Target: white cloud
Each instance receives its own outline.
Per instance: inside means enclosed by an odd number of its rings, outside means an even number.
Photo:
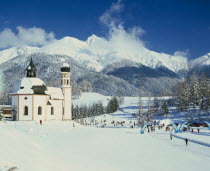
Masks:
[[[123,10],[124,6],[122,2],[122,0],[117,0],[117,2],[113,3],[112,4],[109,9],[105,11],[103,15],[99,17],[100,22],[110,27],[115,26],[121,22],[120,20],[120,16],[119,15]]]
[[[44,29],[35,27],[29,28],[25,28],[21,26],[19,26],[15,29],[17,29],[17,33],[14,33],[11,29],[7,28],[0,32],[0,48],[6,48],[15,46],[17,47],[29,45],[27,46],[42,46],[54,40],[55,40],[54,34],[53,32],[47,33]]]
[[[124,54],[128,55],[129,54],[137,54],[144,49],[145,46],[143,40],[140,39],[140,36],[145,32],[139,27],[135,27],[131,28],[126,31],[123,26],[124,25],[120,25],[110,28],[109,32],[109,36],[108,40],[110,44],[115,50],[119,51]]]
[[[189,50],[186,50],[182,51],[175,51],[173,55],[174,56],[179,56],[187,58],[189,55]]]
[[[144,41],[139,38],[144,34],[144,30],[140,27],[135,26],[126,30],[125,29],[123,25],[123,22],[120,16],[124,9],[124,5],[122,0],[117,0],[117,2],[113,3],[112,4],[109,9],[104,12],[102,16],[99,17],[99,21],[103,24],[108,27],[109,30],[109,34],[108,41],[111,47],[120,52],[127,55],[127,54],[131,54],[135,53],[136,55],[140,51],[144,50],[145,44],[144,46]]]
[[[135,55],[137,54],[143,56],[147,56],[148,51],[149,51],[145,46],[145,42],[142,38],[142,36],[145,32],[140,26],[136,26],[126,29],[124,27],[124,22],[120,16],[124,9],[124,7],[123,0],[117,0],[116,2],[111,4],[110,8],[105,11],[102,16],[99,17],[99,21],[107,27],[108,27],[109,31],[109,38],[107,39],[110,46],[114,48],[116,50],[122,52],[126,55],[131,55],[131,54]],[[172,56],[178,57],[182,57],[187,58],[189,54],[189,50],[184,50],[186,51],[176,51]]]

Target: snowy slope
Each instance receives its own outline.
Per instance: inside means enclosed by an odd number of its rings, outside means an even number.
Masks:
[[[10,60],[16,57],[16,56],[24,54],[29,55],[33,53],[33,52],[37,52],[39,48],[35,47],[34,47],[24,46],[26,47],[22,47],[20,48],[14,47],[0,51],[0,64],[1,64]]]
[[[78,171],[131,171],[135,170],[152,171],[156,170],[167,171],[174,171],[181,170],[190,171],[207,170],[210,166],[210,148],[190,141],[188,146],[186,146],[184,140],[174,137],[171,141],[169,137],[170,132],[165,132],[165,129],[160,130],[156,129],[156,132],[150,133],[140,134],[140,128],[119,127],[98,128],[95,126],[83,126],[78,123],[71,121],[43,121],[43,125],[32,121],[19,121],[15,122],[11,121],[0,121],[0,131],[1,139],[0,144],[1,148],[0,163],[0,171],[7,171],[13,167],[18,167],[17,171],[67,171],[71,170]],[[121,108],[122,110],[115,113],[95,117],[98,121],[106,119],[109,125],[111,120],[119,121],[124,120],[127,125],[135,118],[130,118],[137,108],[138,98],[134,97],[125,97],[125,101]],[[109,97],[94,93],[83,93],[80,99],[73,99],[74,104],[90,104],[97,100],[105,103]],[[205,130],[200,133],[195,135],[188,132],[179,135],[185,138],[195,139],[204,142],[209,142],[209,131]],[[148,98],[143,97],[143,104],[146,105]],[[75,127],[72,126],[74,122]]]
[[[149,134],[146,133],[143,135],[139,133],[139,129],[124,128],[120,129],[112,128],[106,129],[90,127],[87,126],[83,127],[75,123],[76,127],[72,128],[73,122],[55,122],[44,122],[42,126],[39,125],[33,122],[18,122],[15,124],[14,122],[0,123],[0,127],[1,139],[0,143],[1,147],[0,164],[0,168],[7,168],[16,167],[20,170],[41,171],[69,171],[67,170],[82,171],[84,170],[89,171],[118,171],[139,170],[152,171],[156,170],[167,171],[174,171],[181,170],[190,171],[205,170],[210,167],[210,162],[209,148],[197,144],[189,143],[189,147],[186,147],[184,141],[174,138],[172,142],[169,138],[169,133],[162,132]],[[5,171],[9,169],[0,169],[1,171]]]
[[[188,63],[187,59],[181,56],[177,56],[169,55],[163,53],[159,53],[151,51],[145,48],[136,47],[135,49],[123,48],[117,45],[113,46],[108,40],[92,35],[86,41],[82,41],[75,38],[69,37],[65,37],[59,40],[56,40],[40,48],[36,47],[25,47],[17,48],[15,47],[1,51],[0,52],[0,63],[6,62],[21,53],[21,54],[25,53],[30,55],[31,53],[38,52],[42,52],[48,54],[57,54],[70,56],[72,57],[85,66],[86,66],[97,71],[100,71],[108,65],[114,62],[118,62],[122,60],[130,60],[134,62],[140,63],[149,67],[154,68],[161,66],[164,66],[173,71],[176,72],[183,69],[188,70]]]
[[[210,65],[210,53],[207,53],[207,54],[198,58],[191,61],[189,65],[191,69],[192,68],[199,66],[205,66]]]

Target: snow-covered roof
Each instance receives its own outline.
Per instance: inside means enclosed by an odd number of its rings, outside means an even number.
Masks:
[[[67,63],[63,63],[62,65],[62,69],[64,67],[69,67],[71,66]]]
[[[64,99],[63,93],[61,88],[53,87],[47,87],[47,89],[46,94],[50,95],[51,99]]]
[[[19,80],[18,81],[15,86],[11,94],[34,94],[34,92],[32,88],[34,86],[46,86],[44,82],[40,79],[35,77],[27,77],[23,78]]]

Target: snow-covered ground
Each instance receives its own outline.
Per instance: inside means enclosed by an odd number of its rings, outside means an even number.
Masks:
[[[210,148],[206,146],[191,142],[186,146],[184,140],[179,138],[173,137],[173,141],[169,139],[170,132],[166,132],[165,129],[160,130],[156,129],[156,132],[140,134],[140,128],[130,128],[130,121],[133,123],[137,120],[132,113],[136,113],[138,98],[126,98],[124,103],[116,113],[112,114],[107,114],[93,118],[102,124],[106,119],[107,126],[104,128],[94,125],[87,125],[83,126],[78,123],[71,121],[52,121],[44,122],[40,126],[38,122],[30,121],[25,122],[23,121],[0,121],[0,171],[6,171],[15,166],[17,171],[67,171],[71,170],[76,171],[108,171],[132,171],[136,170],[151,171],[157,170],[158,171],[174,171],[183,170],[187,171],[208,170],[210,167]],[[74,104],[90,104],[99,101],[106,103],[110,97],[107,97],[92,93],[90,94],[83,94],[80,99],[74,100]],[[207,128],[203,128],[199,134],[188,132],[181,134],[175,134],[184,138],[195,139],[206,143],[210,143],[210,132]],[[113,126],[110,122],[115,121],[125,121],[124,125]],[[86,118],[88,123],[92,118]],[[145,99],[145,105],[147,102],[145,97]],[[74,122],[75,127],[72,126]]]

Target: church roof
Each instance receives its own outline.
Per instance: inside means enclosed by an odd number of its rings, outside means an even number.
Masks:
[[[64,99],[63,93],[61,88],[53,87],[47,87],[47,91],[46,94],[50,95],[51,99]]]
[[[46,89],[46,85],[45,84],[41,79],[34,77],[25,77],[25,78],[18,80],[18,81],[15,86],[12,93],[10,94],[45,94]]]

